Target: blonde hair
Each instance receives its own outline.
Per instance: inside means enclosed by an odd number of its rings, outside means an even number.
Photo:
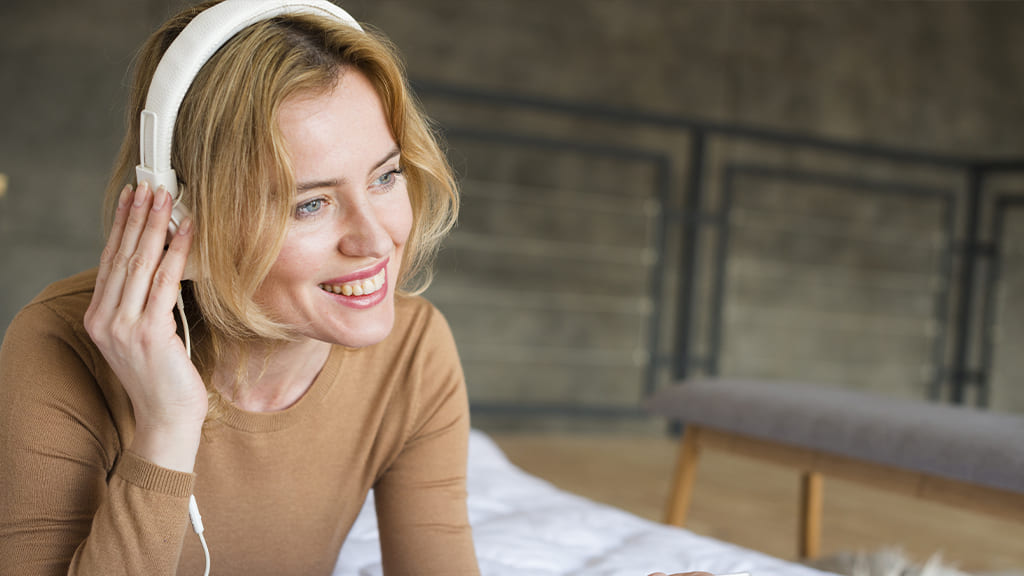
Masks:
[[[196,360],[205,377],[211,373],[216,358],[230,342],[244,354],[250,343],[292,339],[292,329],[270,316],[253,298],[277,258],[285,236],[295,187],[294,176],[277,119],[282,102],[295,94],[328,91],[335,86],[339,71],[348,67],[367,76],[381,100],[392,134],[399,148],[413,212],[413,224],[401,264],[398,285],[403,293],[414,294],[424,291],[432,279],[431,264],[443,238],[453,226],[458,212],[458,192],[437,134],[408,88],[403,66],[394,46],[375,30],[360,31],[330,18],[308,15],[290,15],[257,22],[234,36],[205,64],[184,97],[174,131],[172,165],[184,186],[183,201],[193,215],[194,231],[192,258],[196,273],[191,288],[209,344]],[[172,41],[197,14],[218,2],[206,2],[184,10],[169,20],[146,41],[137,58],[127,114],[128,128],[106,193],[108,231],[120,189],[134,180],[134,168],[139,162],[139,119],[156,65]]]

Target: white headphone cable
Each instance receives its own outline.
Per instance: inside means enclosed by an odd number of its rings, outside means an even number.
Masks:
[[[204,576],[209,576],[210,570],[210,556],[208,546],[203,535],[204,529],[202,521],[194,495],[190,495],[189,504],[189,515],[194,530],[198,536],[203,547],[205,558],[205,567]]]
[[[186,318],[181,284],[179,282],[179,288],[177,298],[177,309],[182,321],[184,337],[184,342],[186,347],[186,351],[189,358],[191,361],[191,347],[189,326]]]
[[[195,532],[198,536],[204,551],[205,559],[205,567],[204,576],[209,576],[210,570],[210,558],[209,549],[203,534],[204,530],[202,520],[194,495],[190,495],[189,500],[189,514],[191,523]],[[181,284],[179,282],[179,288],[177,298],[177,309],[182,321],[185,347],[188,356],[191,361],[191,346],[189,326],[185,313]]]

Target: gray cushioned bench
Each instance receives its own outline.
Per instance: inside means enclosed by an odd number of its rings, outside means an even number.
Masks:
[[[915,496],[1024,520],[1024,417],[931,403],[895,399],[834,388],[768,381],[719,379],[690,381],[658,391],[647,403],[651,412],[686,424],[666,521],[681,526],[685,521],[698,454],[702,448],[721,448],[798,467],[802,472],[801,555],[813,558],[819,550],[821,501],[823,475],[865,482]]]

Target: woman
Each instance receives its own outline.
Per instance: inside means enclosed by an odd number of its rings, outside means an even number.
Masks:
[[[469,419],[464,380],[450,331],[438,311],[415,294],[429,282],[429,261],[457,214],[458,201],[451,172],[423,116],[409,94],[397,56],[385,39],[322,16],[288,14],[246,27],[207,61],[187,93],[174,128],[172,163],[185,190],[182,202],[194,216],[168,235],[173,200],[165,190],[131,182],[139,161],[139,116],[158,62],[172,41],[196,15],[216,3],[208,2],[175,16],[150,38],[139,55],[129,109],[130,124],[108,192],[112,223],[99,268],[53,284],[22,311],[8,329],[0,356],[0,470],[0,571],[15,574],[202,574],[205,542],[188,534],[189,496],[198,500],[216,574],[328,574],[368,491],[374,487],[386,574],[478,574],[465,503],[465,469]],[[180,336],[184,332],[187,321],[196,353],[191,357]],[[184,319],[172,312],[183,280]]]
[[[449,167],[406,88],[396,54],[383,38],[320,16],[286,16],[260,22],[241,31],[207,62],[187,93],[176,124],[172,159],[193,219],[182,224],[164,252],[171,204],[166,191],[128,185],[138,158],[139,115],[157,63],[170,42],[209,2],[175,16],[149,39],[139,57],[128,115],[131,122],[111,184],[113,222],[99,268],[56,283],[21,312],[6,333],[0,371],[4,447],[0,456],[4,516],[0,541],[0,566],[17,574],[203,574],[205,559],[199,538],[187,537],[189,496],[194,493],[201,509],[216,574],[328,574],[368,491],[375,487],[385,570],[389,573],[476,574],[477,570],[465,507],[465,461],[469,418],[463,378],[451,334],[441,315],[424,300],[408,295],[423,287],[428,260],[456,216],[457,198]],[[189,360],[172,311],[183,275],[196,364]]]

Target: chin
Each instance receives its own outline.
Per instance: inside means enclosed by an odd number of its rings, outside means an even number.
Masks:
[[[340,341],[333,343],[350,348],[362,348],[375,345],[383,341],[390,333],[390,329],[379,333],[360,334],[359,336],[347,337]]]
[[[333,338],[326,339],[332,343],[351,348],[361,348],[378,344],[389,336],[394,326],[394,317],[393,310],[390,310],[386,318],[376,316],[372,321],[361,323],[355,327],[339,331]]]

